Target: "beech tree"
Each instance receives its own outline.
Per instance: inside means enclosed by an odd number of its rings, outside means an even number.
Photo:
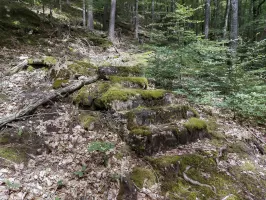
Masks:
[[[115,22],[116,6],[116,0],[111,0],[111,6],[110,15],[109,30],[109,37],[111,41],[114,41],[115,37]]]
[[[206,39],[208,39],[209,35],[209,31],[210,17],[210,0],[206,0],[205,5],[205,19],[204,34]]]
[[[92,31],[94,30],[94,26],[93,15],[93,0],[88,0],[88,7],[87,11],[88,15],[88,21],[87,25],[89,30]]]

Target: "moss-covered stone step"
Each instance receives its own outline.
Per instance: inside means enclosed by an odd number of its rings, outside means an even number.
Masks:
[[[149,161],[153,166],[159,173],[161,177],[162,183],[162,190],[163,194],[169,193],[169,200],[184,199],[190,200],[201,199],[222,199],[228,195],[232,195],[233,199],[244,199],[240,197],[244,197],[239,193],[239,188],[236,187],[234,179],[218,169],[214,158],[198,154],[188,154],[179,156],[175,155],[158,157],[154,158],[148,158]],[[189,179],[200,184],[193,184],[185,179],[184,174]]]
[[[199,115],[196,110],[191,107],[187,105],[172,105],[170,106],[148,107],[141,107],[141,106],[126,113],[125,116],[128,122],[128,128],[131,129],[134,127],[141,126],[148,126],[152,124],[154,125],[157,124],[163,124],[168,123],[182,119],[186,119],[190,117],[198,117]]]
[[[75,61],[70,63],[66,66],[62,68],[61,67],[57,69],[57,68],[52,69],[50,73],[50,77],[56,81],[57,80],[61,80],[65,81],[70,79],[71,78],[77,78],[80,76],[93,76],[97,75],[98,71],[98,67],[94,65],[88,61],[84,61]]]
[[[137,154],[142,155],[152,155],[160,151],[168,150],[174,148],[175,148],[179,145],[183,145],[189,143],[194,142],[199,139],[210,138],[210,134],[208,133],[207,124],[205,121],[197,118],[191,118],[183,124],[178,125],[170,124],[161,125],[154,128],[151,128],[147,126],[138,126],[130,127],[129,133],[126,139],[127,142]]]
[[[113,84],[118,83],[122,85],[123,87],[128,88],[134,88],[147,89],[148,85],[148,80],[144,77],[128,77],[114,76],[110,76],[109,78],[110,80]]]
[[[174,103],[175,103],[176,99],[174,95],[174,94],[165,90],[147,90],[127,88],[114,87],[110,87],[109,89],[94,101],[95,105],[98,109],[103,109],[117,111],[128,110],[136,108],[140,106],[144,106],[148,107],[157,106],[168,105]]]
[[[142,77],[144,74],[144,68],[141,66],[106,66],[102,67],[99,67],[98,73],[99,73],[100,78],[105,79],[109,79],[111,75],[112,76],[127,76]]]
[[[99,82],[91,83],[93,84],[83,86],[82,88],[73,94],[73,102],[78,105],[82,107],[89,107],[93,109],[94,107],[94,100],[99,97],[100,97],[111,87],[111,83],[106,81],[97,81]]]

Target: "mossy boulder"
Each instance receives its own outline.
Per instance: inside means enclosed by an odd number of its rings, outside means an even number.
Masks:
[[[221,199],[229,195],[234,195],[236,199],[241,199],[239,193],[239,188],[236,188],[234,179],[223,172],[219,171],[213,158],[196,154],[186,154],[188,155],[172,156],[165,156],[154,158],[148,158],[149,162],[158,170],[162,177],[162,190],[164,194],[168,192],[170,199],[177,199],[176,197],[183,199],[193,200],[197,198],[202,199]],[[184,172],[191,180],[199,182],[201,186],[197,184],[193,184],[184,179]],[[191,167],[188,169],[187,167]]]
[[[56,79],[55,81],[54,79],[53,88],[53,89],[57,89],[68,83],[68,80]]]
[[[202,130],[207,129],[207,125],[206,121],[196,118],[190,118],[184,125],[189,131],[200,130]]]
[[[127,110],[135,108],[139,106],[149,106],[164,105],[169,104],[168,99],[164,99],[166,98],[168,92],[164,90],[145,90],[128,88],[114,87],[110,87],[101,97],[97,98],[95,102],[97,107],[100,109],[107,109],[119,111],[120,110]]]
[[[131,180],[133,181],[138,188],[142,188],[144,185],[144,181],[146,185],[144,186],[150,187],[156,183],[156,177],[152,170],[140,167],[134,167],[130,175]]]
[[[110,76],[114,76],[131,77],[142,77],[144,74],[144,68],[140,66],[106,66],[102,67],[99,67],[98,74],[99,72],[100,78],[105,79],[110,79]]]
[[[192,109],[190,106],[184,105],[175,105],[173,106],[168,106],[148,107],[137,107],[136,109],[132,110],[126,114],[126,117],[128,121],[128,126],[129,128],[133,126],[146,126],[152,124],[161,124],[168,123],[181,120],[181,119],[185,119],[188,117],[186,113]]]
[[[87,61],[76,61],[72,63],[73,64],[68,65],[68,70],[70,70],[72,74],[74,74],[76,76],[82,76],[80,75],[87,76],[93,76],[97,74],[98,67],[97,67],[91,63]]]
[[[110,76],[110,79],[112,83],[118,83],[122,85],[123,87],[138,88],[146,89],[148,86],[148,80],[144,77],[128,77],[114,76]]]
[[[80,76],[93,76],[97,75],[97,70],[98,70],[97,66],[96,66],[91,63],[87,61],[75,61],[70,64],[69,64],[64,68],[56,69],[52,69],[50,73],[50,77],[53,79],[56,79],[67,80],[71,78],[77,78]]]
[[[81,124],[85,129],[89,130],[93,130],[95,128],[95,124],[97,121],[98,117],[90,115],[90,114],[85,113],[81,113],[79,116],[79,120]]]
[[[110,85],[110,83],[106,82],[102,82],[100,81],[89,85],[83,86],[81,89],[74,93],[73,98],[73,102],[78,105],[82,107],[93,107],[94,105],[94,100],[97,98],[101,97],[101,95],[109,89]]]

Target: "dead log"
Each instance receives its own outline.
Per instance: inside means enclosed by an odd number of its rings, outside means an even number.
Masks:
[[[27,59],[20,63],[18,65],[14,67],[8,72],[4,75],[12,75],[18,72],[23,69],[27,66],[30,65],[38,67],[47,67],[49,68],[56,64],[57,61],[56,58],[49,56],[45,56],[39,59]]]
[[[48,95],[44,98],[42,98],[38,100],[34,103],[30,105],[26,106],[22,109],[17,112],[17,113],[9,115],[3,118],[0,118],[0,128],[9,123],[30,113],[40,106],[54,99],[59,96],[72,93],[77,90],[81,88],[83,86],[97,81],[98,80],[98,76],[94,76],[92,77],[86,78],[86,79],[75,82],[72,84],[64,88],[59,89]]]
[[[11,69],[6,75],[11,75],[16,73],[26,67],[28,64],[29,63],[28,60],[24,60],[24,61],[20,63],[16,66]]]

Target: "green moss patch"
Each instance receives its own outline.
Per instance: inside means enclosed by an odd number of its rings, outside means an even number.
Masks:
[[[203,120],[196,118],[192,117],[194,118],[190,118],[184,125],[189,131],[198,130],[202,130],[207,128],[207,123]]]
[[[139,167],[135,167],[131,173],[130,176],[131,179],[135,184],[138,188],[142,188],[143,186],[144,180],[147,185],[149,187],[155,184],[156,182],[156,177],[152,171],[148,169]]]
[[[224,173],[219,171],[213,158],[196,154],[187,154],[189,155],[171,156],[164,156],[156,158],[150,158],[148,159],[155,168],[161,173],[162,179],[162,189],[163,193],[170,193],[170,199],[176,199],[177,196],[181,199],[188,199],[194,200],[196,197],[200,199],[221,199],[230,194],[235,195],[236,199],[241,199],[238,194],[239,188],[235,188],[235,181],[229,176]],[[196,184],[192,184],[184,179],[183,172],[192,180],[199,182],[199,183],[208,185],[211,187],[201,186]],[[174,165],[179,166],[174,168],[176,170],[171,170]],[[187,170],[188,165],[191,167]],[[213,187],[214,189],[210,189]]]
[[[63,83],[64,84],[68,83],[68,80],[56,79],[53,84],[53,89],[57,89],[61,87]]]
[[[103,93],[107,91],[110,86],[110,83],[106,82],[97,82],[97,83],[89,85],[84,86],[73,95],[73,99],[74,103],[79,105],[82,106],[92,106],[93,101],[98,97],[100,97]]]
[[[161,156],[163,157],[155,158],[148,158],[149,161],[155,166],[156,166],[157,169],[162,169],[170,166],[179,162],[180,158],[180,156]]]
[[[121,101],[126,101],[133,97],[138,97],[138,96],[145,100],[151,100],[162,99],[167,91],[163,90],[144,90],[138,89],[122,88],[112,87],[108,90],[97,100],[101,102],[102,106],[103,105],[107,108],[109,103],[116,100]]]
[[[149,127],[142,126],[140,127],[135,128],[130,131],[130,134],[142,136],[147,136],[152,134],[151,129],[150,131]]]
[[[96,123],[94,122],[98,119],[94,116],[93,116],[86,114],[82,114],[79,116],[79,120],[82,126],[86,129],[92,129],[92,127],[91,127],[93,123]]]
[[[88,76],[95,75],[98,68],[94,65],[88,62],[84,61],[75,61],[75,62],[69,65],[68,64],[68,68],[73,74],[80,75]]]
[[[110,76],[110,80],[114,83],[122,83],[120,84],[126,83],[130,83],[135,84],[142,88],[147,88],[148,86],[148,80],[144,77],[126,77],[114,76]]]
[[[0,157],[1,157],[14,162],[19,163],[26,161],[26,157],[25,153],[22,152],[24,152],[23,149],[20,148],[18,149],[10,147],[0,147]]]

